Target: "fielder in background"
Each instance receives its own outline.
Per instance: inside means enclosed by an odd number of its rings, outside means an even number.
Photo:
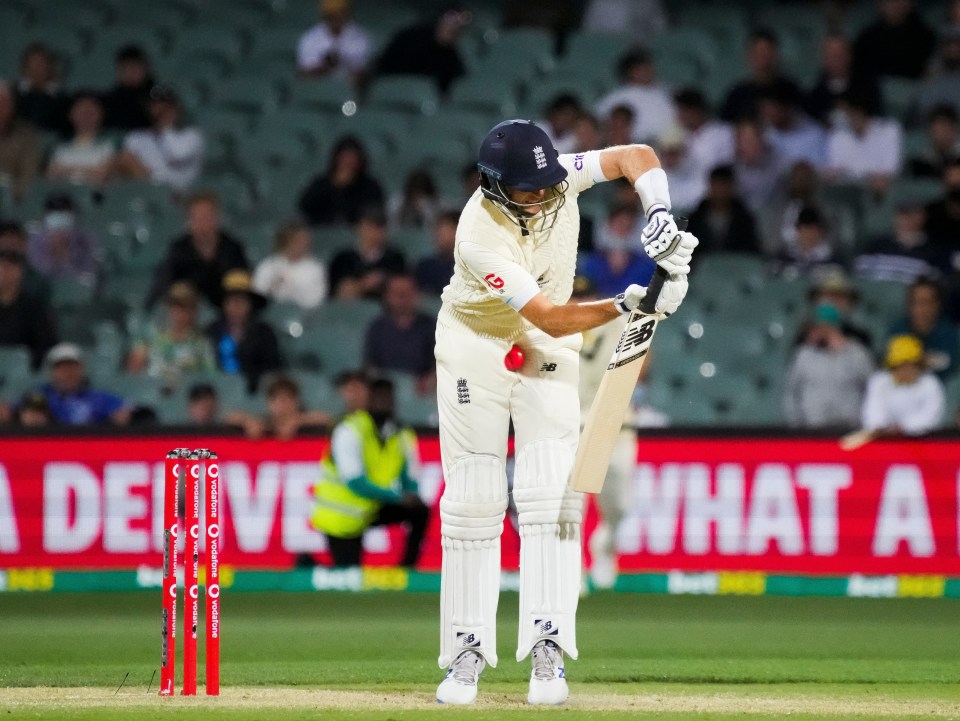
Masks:
[[[575,616],[580,589],[582,497],[567,488],[579,434],[578,359],[582,331],[598,327],[637,307],[647,291],[634,283],[616,298],[570,305],[580,222],[577,200],[579,193],[602,181],[625,177],[637,190],[648,219],[642,238],[647,254],[669,273],[655,310],[672,314],[685,296],[690,259],[698,240],[678,229],[673,217],[666,176],[653,150],[640,144],[559,156],[546,133],[531,121],[509,120],[496,125],[481,143],[478,166],[481,184],[463,209],[456,236],[454,273],[443,293],[436,334],[440,438],[445,487],[441,501],[442,543],[440,667],[449,669],[436,694],[441,703],[467,704],[475,701],[479,675],[487,664],[497,665],[496,624],[500,570],[500,539],[507,502],[505,463],[511,418],[515,432],[516,466],[513,492],[521,529],[520,614],[517,661],[532,655],[529,704],[560,704],[568,697],[562,654],[577,658]]]
[[[632,481],[637,458],[637,427],[665,426],[668,422],[666,416],[644,402],[644,380],[650,363],[644,363],[633,399],[616,442],[601,493],[597,497],[599,521],[588,541],[591,559],[590,579],[594,588],[607,589],[614,587],[618,574],[616,541],[619,525],[633,506],[634,496]],[[582,427],[625,325],[626,316],[622,316],[604,325],[584,332],[580,353],[579,395]],[[596,301],[598,297],[594,283],[584,276],[574,278],[572,300],[579,302]],[[648,276],[637,280],[647,281],[655,268],[651,260]]]
[[[416,478],[418,474],[417,440],[413,431],[400,425],[394,415],[394,390],[392,382],[386,379],[375,379],[369,383],[369,395],[365,409],[356,410],[346,416],[333,430],[329,449],[321,463],[321,479],[315,488],[316,506],[312,516],[313,527],[325,534],[335,567],[353,567],[361,564],[363,534],[368,527],[406,523],[409,531],[401,565],[410,568],[416,566],[430,512],[419,496]]]

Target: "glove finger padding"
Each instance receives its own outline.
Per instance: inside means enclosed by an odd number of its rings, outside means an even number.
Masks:
[[[658,312],[670,315],[676,312],[684,298],[688,289],[688,281],[685,274],[672,276],[665,281],[657,300],[656,309]]]
[[[685,231],[678,231],[675,236],[671,238],[669,244],[663,246],[663,250],[658,255],[650,255],[654,245],[644,246],[648,253],[657,263],[661,267],[672,275],[681,275],[689,273],[689,266],[693,251],[699,243],[698,239],[690,233]]]
[[[645,296],[647,291],[646,287],[636,284],[631,284],[621,293],[614,298],[614,303],[620,312],[626,314],[637,308]]]

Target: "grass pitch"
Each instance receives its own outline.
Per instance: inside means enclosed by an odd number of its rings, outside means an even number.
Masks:
[[[597,593],[581,601],[579,637],[581,660],[567,664],[572,700],[562,709],[529,709],[524,704],[530,662],[513,662],[517,608],[516,594],[503,594],[500,617],[500,667],[483,672],[480,704],[467,710],[436,706],[432,693],[442,674],[436,665],[438,629],[436,596],[423,594],[227,594],[223,599],[222,697],[157,698],[160,618],[159,592],[118,594],[0,595],[0,719],[115,720],[190,719],[272,721],[276,719],[433,719],[445,714],[480,720],[529,718],[531,714],[560,713],[565,720],[623,718],[770,719],[900,719],[960,718],[960,602],[940,600],[883,600],[828,598],[645,596]]]

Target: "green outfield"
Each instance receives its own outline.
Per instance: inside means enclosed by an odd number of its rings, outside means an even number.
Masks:
[[[572,702],[561,710],[528,709],[523,703],[529,665],[513,662],[517,595],[505,593],[501,605],[500,666],[483,673],[480,704],[472,710],[437,707],[431,695],[441,675],[437,667],[437,596],[412,593],[233,594],[223,597],[223,695],[217,699],[161,699],[156,696],[160,620],[158,592],[103,594],[0,594],[0,719],[166,720],[175,706],[177,719],[420,719],[451,715],[480,719],[518,719],[541,713],[560,713],[564,719],[729,718],[853,719],[960,718],[960,603],[951,600],[752,597],[713,597],[595,594],[582,600],[579,633],[581,661],[567,663]]]

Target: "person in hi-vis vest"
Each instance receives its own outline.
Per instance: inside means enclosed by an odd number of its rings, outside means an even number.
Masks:
[[[406,567],[416,566],[430,511],[419,496],[416,478],[418,469],[417,440],[413,431],[398,424],[394,416],[394,391],[392,382],[386,379],[377,379],[370,382],[367,409],[350,412],[333,430],[330,446],[321,463],[321,478],[315,489],[315,508],[311,518],[314,528],[325,534],[335,567],[360,566],[363,534],[370,526],[405,523],[410,527],[401,564]]]

